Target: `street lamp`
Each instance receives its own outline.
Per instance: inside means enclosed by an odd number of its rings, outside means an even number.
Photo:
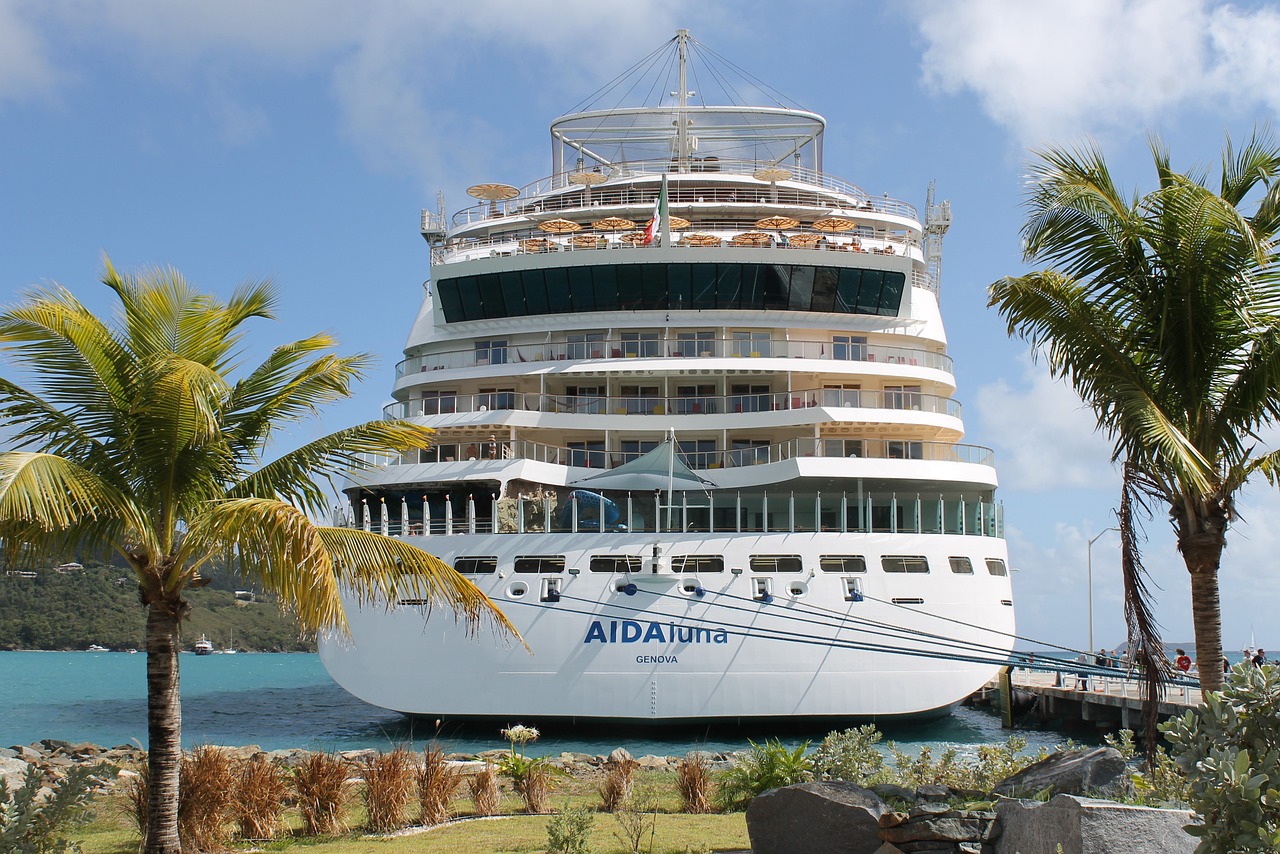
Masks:
[[[1091,551],[1093,544],[1108,532],[1120,532],[1117,527],[1108,527],[1087,542],[1087,579],[1088,601],[1088,645],[1089,655],[1093,655],[1094,647],[1094,639],[1093,628],[1094,624],[1093,615],[1092,582],[1092,572]]]

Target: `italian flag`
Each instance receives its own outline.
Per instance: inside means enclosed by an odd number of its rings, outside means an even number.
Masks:
[[[654,243],[661,227],[663,220],[667,215],[667,184],[664,178],[658,198],[655,203],[654,211],[651,219],[646,226],[643,244],[647,246]]]

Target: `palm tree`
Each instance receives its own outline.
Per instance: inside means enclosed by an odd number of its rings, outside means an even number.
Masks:
[[[1042,151],[1032,169],[1027,220],[1022,230],[1026,261],[1047,264],[1047,269],[994,283],[988,294],[1010,329],[1045,355],[1052,375],[1066,379],[1094,410],[1100,427],[1114,443],[1114,458],[1125,462],[1126,501],[1136,494],[1166,505],[1191,582],[1192,611],[1202,689],[1217,690],[1221,684],[1222,646],[1218,572],[1227,532],[1236,515],[1235,496],[1251,475],[1259,472],[1275,484],[1280,451],[1260,452],[1259,432],[1280,420],[1280,272],[1275,248],[1280,219],[1280,151],[1269,132],[1256,130],[1238,151],[1227,138],[1216,192],[1204,172],[1176,173],[1167,151],[1156,138],[1149,143],[1159,185],[1149,193],[1126,198],[1116,186],[1098,149]],[[1126,581],[1138,563],[1131,524],[1125,544]],[[1128,583],[1127,595],[1144,592]]]
[[[485,620],[505,632],[515,632],[486,596],[441,561],[396,539],[361,530],[319,526],[311,517],[327,509],[327,495],[319,483],[348,473],[365,454],[394,454],[427,446],[432,431],[403,421],[379,421],[340,430],[261,464],[277,431],[347,397],[370,357],[332,355],[333,338],[320,334],[277,347],[252,371],[239,371],[241,328],[248,319],[273,317],[274,287],[266,281],[242,285],[226,303],[194,290],[175,270],[155,270],[139,276],[118,274],[107,260],[103,280],[121,303],[113,325],[105,324],[63,287],[40,288],[0,315],[0,341],[28,386],[0,377],[0,420],[13,434],[12,450],[0,454],[0,537],[8,548],[27,556],[51,557],[93,548],[110,548],[127,560],[136,576],[146,615],[149,794],[146,852],[178,852],[177,816],[181,739],[178,659],[180,626],[190,608],[183,591],[207,583],[199,571],[212,560],[221,559],[281,598],[303,626],[316,631],[346,631],[341,594],[393,604],[401,597],[429,599],[449,607],[473,629]]]

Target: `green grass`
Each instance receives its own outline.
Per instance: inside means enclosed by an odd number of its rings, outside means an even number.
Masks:
[[[263,851],[293,851],[299,854],[355,854],[372,851],[382,854],[489,854],[544,851],[547,843],[546,825],[550,817],[521,815],[521,800],[504,786],[502,807],[504,815],[496,819],[466,820],[431,830],[393,838],[366,837],[358,830],[365,820],[358,803],[353,804],[349,816],[350,825],[357,830],[346,836],[320,839],[290,836],[260,846]],[[744,813],[686,815],[677,813],[679,803],[673,771],[641,771],[636,774],[637,803],[649,796],[659,810],[652,850],[656,854],[683,854],[710,851],[739,851],[749,849]],[[83,854],[136,854],[139,843],[122,812],[119,797],[109,795],[95,800],[96,819],[70,836],[82,845]],[[598,807],[600,801],[595,780],[557,777],[551,805],[558,811],[567,805]],[[615,834],[620,828],[613,815],[598,813],[591,839],[592,854],[630,854]],[[459,797],[452,803],[455,815],[470,815],[470,799]],[[297,830],[296,814],[290,814],[290,825]],[[234,843],[232,847],[249,848],[249,844]]]

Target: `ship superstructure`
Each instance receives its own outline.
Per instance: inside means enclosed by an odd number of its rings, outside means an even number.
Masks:
[[[451,216],[424,211],[421,226],[431,252],[431,279],[399,365],[387,416],[422,421],[438,431],[432,448],[357,476],[337,520],[408,539],[444,559],[484,590],[519,628],[531,650],[469,635],[450,618],[405,602],[392,611],[348,603],[353,643],[321,642],[323,662],[340,685],[369,702],[408,713],[458,717],[632,719],[654,722],[753,717],[871,718],[939,713],[987,682],[1011,649],[1015,618],[992,451],[963,442],[964,427],[939,307],[940,251],[951,211],[929,193],[924,220],[911,204],[870,193],[823,170],[824,118],[798,108],[693,105],[685,74],[692,39],[682,30],[671,43],[677,91],[658,106],[586,110],[552,122],[552,174],[531,184],[477,183],[468,191],[477,202]]]

